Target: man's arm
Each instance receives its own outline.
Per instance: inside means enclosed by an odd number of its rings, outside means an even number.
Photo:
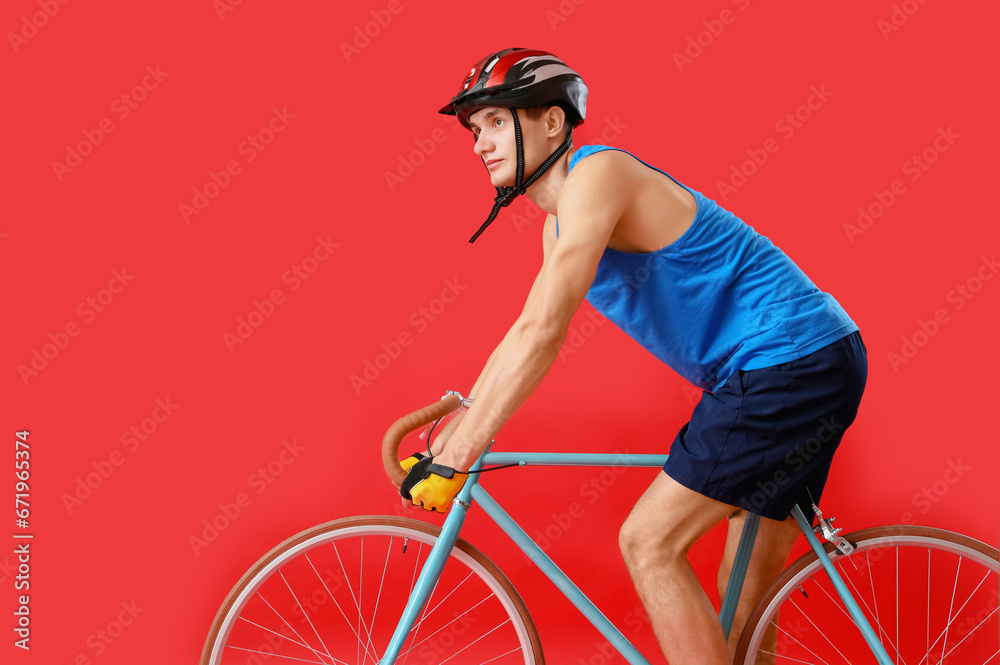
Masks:
[[[567,335],[569,324],[593,281],[599,261],[617,224],[633,195],[634,185],[613,168],[615,155],[599,154],[579,163],[565,182],[559,199],[560,237],[548,252],[521,314],[495,351],[479,382],[475,401],[456,428],[445,449],[435,462],[466,472],[505,423],[535,390],[553,363]]]
[[[465,413],[458,413],[450,420],[440,434],[435,436],[432,446],[432,454],[436,456],[440,455],[446,445],[449,438],[464,417]],[[543,264],[556,240],[555,227],[555,216],[549,214],[543,224]],[[497,354],[503,343],[502,341],[491,354],[479,376],[467,396],[474,400],[481,384],[490,369]],[[530,302],[538,287],[540,274],[536,276],[525,303]]]

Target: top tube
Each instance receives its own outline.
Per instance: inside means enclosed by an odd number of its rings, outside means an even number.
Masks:
[[[483,456],[484,464],[516,464],[522,466],[560,466],[660,468],[666,461],[669,455],[627,454],[558,453],[546,453],[494,452],[490,451]]]

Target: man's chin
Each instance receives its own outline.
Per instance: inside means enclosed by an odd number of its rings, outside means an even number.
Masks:
[[[512,175],[491,174],[491,184],[495,187],[508,187],[514,185],[514,176]]]

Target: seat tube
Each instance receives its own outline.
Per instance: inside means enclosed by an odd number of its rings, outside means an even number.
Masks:
[[[877,637],[869,622],[846,586],[831,560],[812,528],[811,522],[807,520],[800,506],[796,505],[792,512],[795,519],[813,550],[817,555],[833,584],[838,594],[843,601],[852,619],[861,631],[872,652],[881,665],[893,665],[892,661]]]
[[[479,474],[473,473],[469,477],[461,491],[453,502],[439,536],[423,566],[405,607],[401,618],[385,653],[379,665],[392,665],[399,655],[404,643],[437,583],[457,540],[470,504],[470,499],[473,486],[478,484]],[[478,470],[482,467],[482,456],[471,469]]]
[[[725,635],[728,640],[741,595],[759,524],[760,518],[758,514],[748,512],[746,517],[730,574],[721,609],[720,618]]]

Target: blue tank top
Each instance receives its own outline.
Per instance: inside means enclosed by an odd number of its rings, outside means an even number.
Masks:
[[[795,263],[768,239],[739,218],[699,192],[677,182],[694,196],[698,208],[693,222],[681,237],[662,249],[647,253],[632,253],[606,248],[586,298],[596,309],[653,354],[693,384],[712,392],[737,370],[759,369],[803,357],[859,329],[833,297],[819,290]],[[588,155],[612,148],[598,144],[580,147],[571,157],[569,169]],[[670,175],[639,160],[675,181]]]

